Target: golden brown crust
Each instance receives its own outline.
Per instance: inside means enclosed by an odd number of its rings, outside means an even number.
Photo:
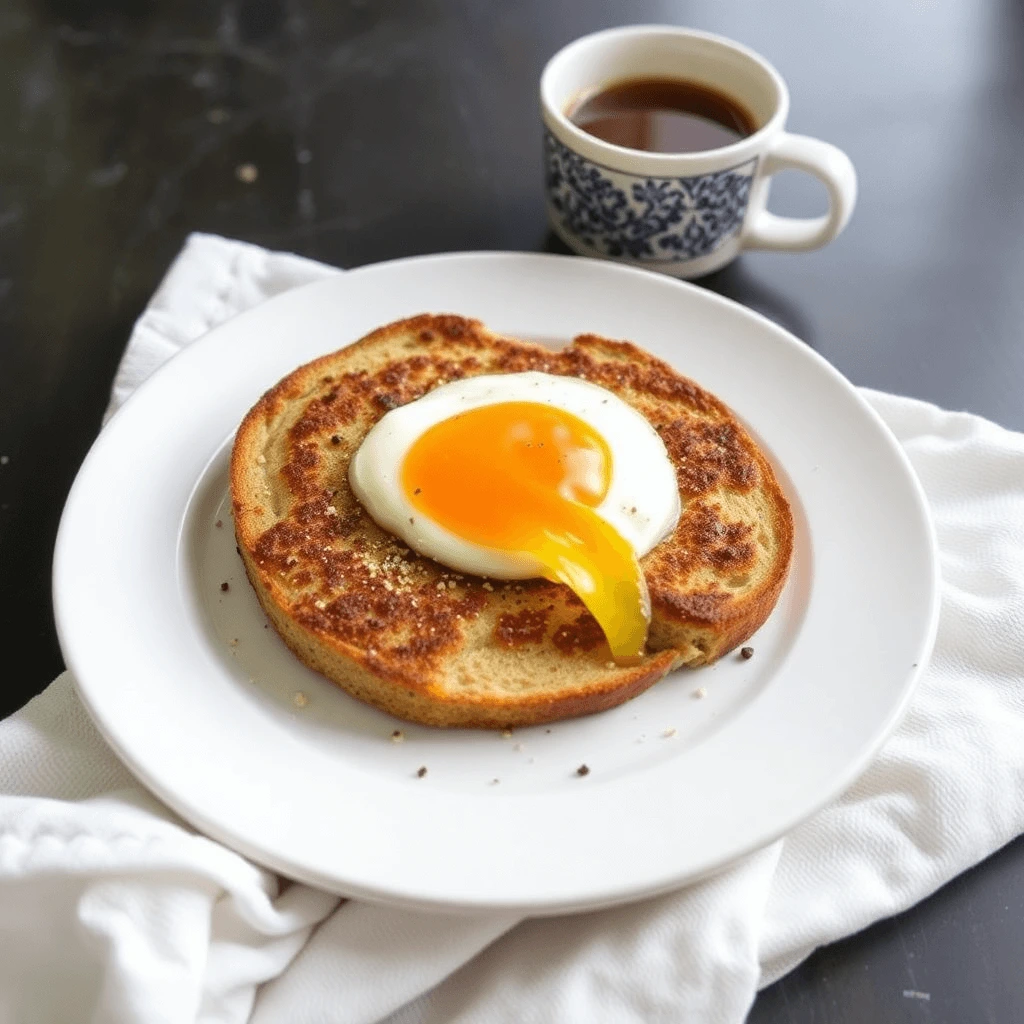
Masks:
[[[438,725],[493,727],[534,724],[603,710],[633,697],[679,664],[708,664],[750,636],[767,618],[786,580],[793,539],[791,512],[767,460],[722,402],[633,344],[583,335],[562,351],[495,336],[478,322],[456,316],[426,314],[380,328],[353,345],[299,368],[266,393],[245,418],[236,438],[230,469],[236,534],[249,577],[273,624],[299,658],[359,697],[403,718]],[[529,370],[582,377],[610,389],[645,415],[662,436],[679,481],[683,512],[674,534],[642,560],[653,603],[649,653],[636,667],[613,666],[600,629],[568,588],[542,580],[506,583],[463,576],[409,550],[370,520],[348,487],[347,463],[371,426],[389,409],[413,400],[443,382],[473,375]]]

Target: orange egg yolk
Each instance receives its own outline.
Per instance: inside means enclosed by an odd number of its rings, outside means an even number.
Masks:
[[[410,447],[402,467],[402,486],[410,503],[435,523],[468,542],[504,552],[531,556],[542,567],[538,575],[570,586],[602,627],[616,662],[635,661],[643,652],[651,614],[647,589],[633,547],[594,511],[608,492],[612,467],[611,451],[603,438],[583,420],[562,410],[534,402],[505,402],[472,409],[432,425]]]

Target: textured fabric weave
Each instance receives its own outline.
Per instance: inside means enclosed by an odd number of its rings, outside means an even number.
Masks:
[[[347,902],[298,884],[287,883],[189,828],[134,782],[91,725],[66,674],[0,727],[0,1024],[75,1022],[365,1024],[518,1024],[522,1022],[742,1022],[757,990],[787,972],[817,947],[905,909],[1024,830],[1024,438],[974,416],[949,412],[909,399],[864,392],[907,451],[930,501],[940,543],[943,590],[938,646],[906,716],[872,765],[850,791],[784,838],[711,879],[664,897],[591,915],[520,922],[511,917],[419,914]],[[209,236],[192,236],[136,327],[114,383],[112,413],[153,370],[211,327],[281,291],[337,271],[303,259]]]

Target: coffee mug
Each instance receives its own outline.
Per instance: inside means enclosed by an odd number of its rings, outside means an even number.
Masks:
[[[552,228],[570,248],[582,255],[614,259],[684,278],[701,276],[724,266],[746,248],[797,252],[820,248],[838,236],[850,217],[856,199],[856,175],[850,159],[837,147],[816,139],[785,132],[790,97],[784,80],[765,59],[739,43],[708,33],[668,26],[632,26],[602,31],[576,40],[551,57],[541,76],[540,95],[545,134],[545,167],[548,211]],[[719,149],[671,154],[629,149],[589,134],[571,121],[568,112],[581,100],[614,83],[637,78],[676,78],[703,85],[734,99],[754,116],[755,132]],[[827,187],[829,213],[817,218],[778,217],[766,209],[771,176],[787,167],[810,172]]]

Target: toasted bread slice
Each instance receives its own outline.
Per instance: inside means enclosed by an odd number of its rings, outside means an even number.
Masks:
[[[501,728],[548,722],[608,709],[640,693],[678,665],[697,666],[712,662],[750,636],[769,616],[786,578],[794,539],[791,512],[767,460],[726,407],[702,388],[632,344],[583,334],[561,351],[497,336],[478,322],[451,315],[423,315],[385,326],[344,349],[298,368],[262,397],[241,423],[232,453],[231,482],[236,536],[250,581],[273,625],[298,657],[355,696],[403,719],[438,726]],[[377,526],[348,488],[348,462],[373,424],[388,410],[415,399],[443,382],[473,375],[530,370],[581,377],[609,389],[640,411],[660,433],[677,473],[683,509],[676,531],[641,560],[653,605],[647,655],[636,666],[616,666],[596,622],[567,587],[542,580],[506,582],[464,576],[414,552]]]

